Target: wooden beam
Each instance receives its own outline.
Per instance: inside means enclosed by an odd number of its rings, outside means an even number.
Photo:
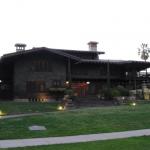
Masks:
[[[69,58],[68,59],[68,79],[70,84],[72,81],[71,68],[71,62]]]
[[[108,93],[108,98],[110,98],[110,94],[109,96],[110,92],[110,63],[108,59],[107,64],[107,88],[109,95]]]

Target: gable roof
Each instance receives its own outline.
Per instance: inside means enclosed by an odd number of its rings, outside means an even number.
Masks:
[[[85,50],[80,51],[82,50],[68,50],[58,49],[60,50],[67,53],[81,53],[85,54],[83,53],[94,54],[105,54],[105,52],[101,51],[93,51],[87,50],[89,51]]]
[[[53,49],[44,47],[41,47],[37,48],[31,48],[33,49],[23,51],[17,52],[6,54],[1,57],[2,60],[5,59],[11,58],[19,56],[23,56],[31,53],[46,51],[52,53],[65,57],[78,61],[80,61],[80,58],[76,56],[69,54],[57,49]]]
[[[91,54],[101,54],[104,52],[90,51],[86,51],[72,50],[56,49],[49,48],[43,47],[40,47],[36,48],[32,48],[32,49],[19,52],[17,52],[6,54],[1,57],[1,61],[3,62],[3,61],[8,59],[17,58],[21,56],[23,56],[34,53],[41,52],[48,52],[59,55],[60,56],[74,60],[78,62],[78,64],[105,64],[109,62],[111,64],[121,65],[128,66],[129,68],[133,66],[133,64],[136,68],[145,69],[149,67],[150,67],[150,62],[139,61],[123,60],[114,60],[100,59],[96,60],[92,59],[84,59],[81,57],[75,55],[75,53],[80,53],[84,54],[85,53],[90,55]]]

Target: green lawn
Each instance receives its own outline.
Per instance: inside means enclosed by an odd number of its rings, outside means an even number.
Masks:
[[[0,139],[4,139],[25,138],[37,137],[60,136],[72,135],[85,134],[120,131],[132,130],[150,128],[150,105],[148,104],[142,104],[134,107],[132,106],[125,106],[107,107],[91,108],[87,108],[76,110],[60,112],[52,112],[48,114],[45,114],[36,116],[32,116],[16,118],[0,120]],[[30,131],[28,130],[28,126],[32,126],[30,125],[43,125],[48,129],[45,131]]]
[[[137,138],[132,138],[124,139],[114,140],[102,141],[90,142],[84,143],[68,144],[56,145],[42,146],[32,147],[18,148],[14,148],[10,150],[149,150],[150,148],[150,137],[139,137]]]
[[[59,104],[55,103],[47,103],[29,102],[31,103],[25,102],[14,102],[8,101],[10,102],[4,102],[0,101],[0,110],[7,113],[8,114],[20,114],[25,113],[40,112],[45,112],[56,111],[57,105]]]

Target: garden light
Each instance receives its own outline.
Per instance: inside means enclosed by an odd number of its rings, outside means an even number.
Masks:
[[[65,110],[65,107],[64,107],[60,105],[59,107],[58,105],[58,110],[61,111]]]
[[[0,111],[0,116],[3,114],[1,110]]]
[[[0,110],[0,116],[3,116],[7,113],[5,113]]]
[[[130,104],[133,106],[136,106],[136,103],[134,102]]]

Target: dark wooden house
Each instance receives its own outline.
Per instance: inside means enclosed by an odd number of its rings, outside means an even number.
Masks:
[[[90,51],[69,50],[59,49],[54,49],[43,47],[33,48],[29,50],[25,50],[25,45],[16,45],[17,51],[13,53],[3,55],[0,60],[0,99],[13,99],[26,100],[31,99],[44,100],[46,101],[55,98],[59,92],[61,93],[68,85],[71,86],[78,95],[85,97],[89,95],[97,95],[98,93],[104,86],[108,88],[113,86],[122,85],[131,89],[134,89],[141,85],[143,80],[140,75],[140,71],[150,67],[150,62],[136,61],[112,60],[107,60],[99,59],[99,55],[105,53],[96,50],[96,43],[89,43]]]

